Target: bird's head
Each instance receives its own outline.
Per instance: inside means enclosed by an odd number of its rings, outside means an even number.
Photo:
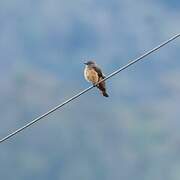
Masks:
[[[84,63],[85,65],[90,66],[97,64],[93,61],[88,61]]]

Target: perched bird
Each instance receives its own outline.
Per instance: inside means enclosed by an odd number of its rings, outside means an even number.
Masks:
[[[86,80],[90,82],[94,85],[100,81],[105,78],[105,77],[101,70],[94,61],[89,61],[83,64],[87,65],[86,66],[84,70],[84,76]],[[108,97],[109,97],[109,96],[106,91],[105,81],[102,82],[97,85],[97,88],[101,91],[103,96]]]

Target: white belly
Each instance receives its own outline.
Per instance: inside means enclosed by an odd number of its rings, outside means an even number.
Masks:
[[[84,71],[84,76],[86,80],[93,83],[94,84],[98,82],[99,80],[98,73],[93,69],[92,68],[90,69],[86,67]]]

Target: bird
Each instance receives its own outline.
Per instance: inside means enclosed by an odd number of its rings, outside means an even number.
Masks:
[[[95,61],[87,61],[89,62],[85,62],[84,76],[87,81],[92,83],[93,85],[97,85],[96,86],[101,92],[104,97],[109,97],[109,96],[106,91],[106,86],[105,81],[103,81],[98,84],[97,83],[105,78],[105,76],[102,72],[102,71],[98,66]]]

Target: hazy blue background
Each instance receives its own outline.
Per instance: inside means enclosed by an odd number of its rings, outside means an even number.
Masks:
[[[180,180],[180,174],[180,74],[180,40],[177,40],[155,54],[150,56],[142,63],[137,64],[107,82],[110,98],[105,98],[100,96],[99,92],[95,89],[80,98],[42,121],[6,142],[0,145],[0,180],[7,180],[86,180]],[[97,63],[104,69],[106,75],[127,63],[131,59],[136,57],[174,35],[180,32],[180,1],[176,0],[91,0],[1,0],[0,5],[0,138],[20,127],[81,90],[89,86],[83,77],[83,62],[88,59],[96,59]]]

